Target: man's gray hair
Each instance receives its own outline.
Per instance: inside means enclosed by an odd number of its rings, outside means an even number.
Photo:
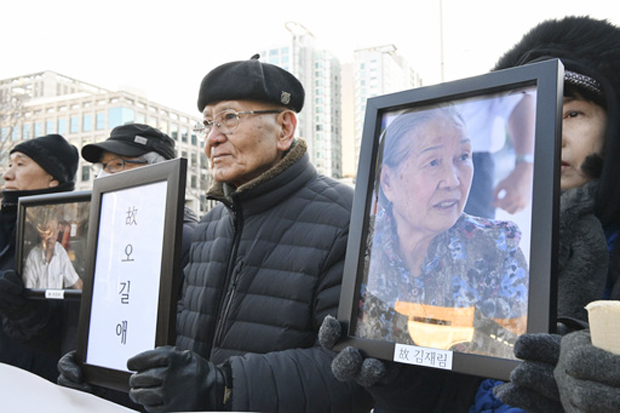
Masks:
[[[154,164],[162,162],[167,160],[162,155],[156,152],[152,151],[144,154],[140,158],[144,160],[149,164]]]

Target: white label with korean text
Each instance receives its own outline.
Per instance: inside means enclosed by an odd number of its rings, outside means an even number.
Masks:
[[[45,289],[45,298],[50,299],[58,299],[63,300],[64,298],[64,290],[51,289],[47,289],[46,291]]]
[[[393,359],[394,361],[409,364],[443,369],[452,370],[453,351],[399,344],[395,344]]]

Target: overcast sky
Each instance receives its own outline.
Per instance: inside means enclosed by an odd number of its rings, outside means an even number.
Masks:
[[[517,42],[526,31],[542,20],[570,15],[588,15],[620,25],[620,4],[612,0],[523,0],[515,1],[493,0],[442,0],[443,19],[440,19],[440,0],[398,0],[362,1],[316,0],[309,1],[251,0],[89,0],[3,0],[0,4],[2,51],[0,78],[4,78],[50,70],[113,90],[126,85],[143,90],[151,100],[196,115],[195,101],[200,80],[213,67],[229,61],[246,59],[259,50],[286,44],[291,37],[284,24],[288,21],[300,23],[315,35],[317,46],[334,52],[343,63],[352,61],[354,49],[389,44],[393,44],[421,75],[426,85],[441,82],[440,20],[443,24],[443,71],[445,81],[481,74],[489,70],[501,54]]]

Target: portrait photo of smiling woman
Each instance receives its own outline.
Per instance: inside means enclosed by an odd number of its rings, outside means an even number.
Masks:
[[[466,123],[456,105],[446,104],[429,108],[408,110],[395,117],[382,134],[377,161],[375,192],[376,201],[372,208],[364,265],[367,277],[362,286],[359,317],[355,335],[360,338],[389,340],[396,343],[511,358],[513,341],[526,330],[528,289],[528,262],[520,247],[521,231],[513,222],[473,216],[463,212],[471,190],[474,173],[472,141],[476,136],[468,131]]]

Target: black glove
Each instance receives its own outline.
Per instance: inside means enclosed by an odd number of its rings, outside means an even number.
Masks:
[[[230,410],[232,375],[228,364],[218,366],[190,351],[183,351],[171,346],[164,346],[138,354],[127,361],[127,369],[137,372],[130,376],[129,383],[130,387],[129,394],[131,400],[144,406],[150,413],[184,410]]]
[[[67,387],[90,393],[93,393],[93,388],[88,383],[84,382],[83,375],[81,367],[75,359],[76,351],[73,350],[64,355],[58,362],[57,367],[60,374],[57,380],[57,384]]]
[[[563,412],[558,390],[553,373],[559,357],[561,336],[556,334],[537,333],[539,334],[526,334],[521,336],[516,340],[514,350],[515,356],[524,361],[511,372],[509,383],[502,384],[494,388],[494,393],[502,402],[512,406],[521,408],[532,413],[544,413]]]
[[[49,303],[45,300],[27,300],[24,295],[24,285],[22,280],[14,270],[5,270],[0,276],[0,315],[2,315],[2,328],[4,333],[17,340],[21,341],[44,340],[47,333],[51,330],[55,330],[55,324],[51,321],[52,313]],[[49,342],[41,343],[45,348],[49,347]]]
[[[559,360],[554,372],[557,382],[563,406],[567,412],[593,412],[600,413],[620,411],[620,356],[593,346],[591,342],[590,333],[586,331],[580,331],[567,335],[562,339]]]
[[[23,311],[26,306],[26,300],[23,294],[24,288],[23,280],[19,277],[15,271],[11,270],[5,270],[0,277],[0,311],[4,315],[10,317]]]

